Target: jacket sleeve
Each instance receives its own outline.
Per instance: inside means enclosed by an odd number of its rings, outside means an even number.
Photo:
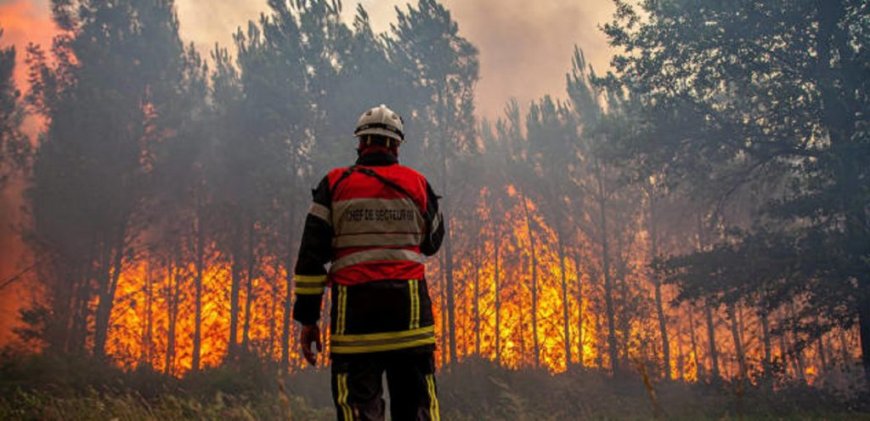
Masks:
[[[323,293],[326,285],[327,272],[324,265],[333,259],[332,243],[333,231],[331,223],[331,196],[328,179],[324,178],[313,192],[313,201],[309,212],[306,217],[302,239],[294,273],[295,293],[296,298],[293,310],[293,319],[304,325],[314,325],[319,320]]]
[[[430,184],[426,182],[427,197],[426,230],[423,240],[420,246],[423,254],[427,256],[432,256],[439,250],[445,233],[445,222],[438,206],[438,200],[440,197],[435,194]]]

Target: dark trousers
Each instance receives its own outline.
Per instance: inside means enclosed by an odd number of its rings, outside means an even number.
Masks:
[[[392,421],[440,420],[434,373],[434,362],[433,353],[430,348],[361,354],[339,355],[332,355],[331,377],[333,400],[336,407],[338,421],[363,420],[385,420],[385,405],[382,395],[382,375],[386,373],[390,399],[390,410]]]

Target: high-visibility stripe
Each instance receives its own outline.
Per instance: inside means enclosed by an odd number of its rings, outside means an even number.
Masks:
[[[412,246],[419,245],[422,240],[422,234],[416,233],[368,233],[364,234],[339,235],[334,238],[333,246],[337,248],[354,247],[387,246]]]
[[[294,275],[295,289],[295,293],[298,295],[315,295],[322,294],[326,283],[326,275]]]
[[[342,373],[337,375],[337,384],[338,392],[337,401],[343,416],[343,420],[353,421],[353,412],[350,406],[347,402],[349,391],[347,385],[347,373]]]
[[[431,338],[422,339],[406,342],[375,345],[356,346],[341,346],[331,345],[331,352],[335,354],[351,354],[366,353],[398,350],[428,345],[435,345],[435,337],[429,337]]]
[[[294,276],[294,280],[297,284],[302,283],[315,283],[325,285],[327,276],[325,274],[321,275],[304,275],[296,274]]]
[[[318,203],[312,203],[311,208],[310,206],[309,214],[323,220],[329,224],[332,225],[331,216],[331,212],[329,208],[325,206]]]
[[[435,344],[434,326],[426,326],[426,327],[404,331],[392,332],[386,332],[367,334],[343,335],[340,334],[332,336],[330,345],[333,353],[354,353],[371,352],[401,349],[424,345]]]
[[[378,341],[386,339],[397,339],[415,336],[422,334],[434,334],[434,326],[430,325],[416,329],[410,330],[391,332],[385,332],[362,334],[350,334],[334,335],[331,337],[333,343],[340,342],[351,342],[374,341]]]
[[[440,421],[440,411],[439,404],[436,391],[435,383],[433,374],[429,374],[425,376],[427,381],[429,400],[430,405],[429,408],[430,416],[430,420],[435,421]]]
[[[323,287],[314,287],[310,288],[300,287],[296,287],[294,292],[298,295],[319,295],[323,293],[324,289]]]
[[[372,261],[410,261],[418,263],[423,263],[426,257],[421,254],[410,250],[396,249],[372,249],[353,253],[338,259],[334,261],[329,272],[335,272],[349,266]]]
[[[418,282],[415,278],[415,280],[409,280],[410,315],[409,329],[415,329],[419,328],[420,314],[419,293]]]
[[[338,295],[338,311],[336,323],[336,331],[332,338],[338,335],[342,335],[345,331],[346,313],[347,287],[342,285],[337,285]],[[334,339],[332,340],[334,343]]]

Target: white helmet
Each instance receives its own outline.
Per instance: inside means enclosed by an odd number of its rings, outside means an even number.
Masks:
[[[377,107],[371,108],[360,116],[354,132],[354,136],[373,135],[378,135],[397,140],[399,145],[404,140],[403,125],[402,118],[396,113],[382,104]]]

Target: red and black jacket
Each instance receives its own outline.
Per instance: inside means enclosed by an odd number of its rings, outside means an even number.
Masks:
[[[444,223],[438,208],[437,197],[426,179],[414,170],[398,164],[395,156],[384,153],[373,153],[360,156],[355,166],[334,169],[323,179],[313,193],[313,204],[307,216],[294,276],[296,300],[293,317],[302,324],[315,324],[319,318],[323,291],[326,286],[331,286],[333,295],[331,314],[331,353],[350,353],[371,352],[434,345],[433,317],[425,279],[424,259],[438,251],[444,234]]]

